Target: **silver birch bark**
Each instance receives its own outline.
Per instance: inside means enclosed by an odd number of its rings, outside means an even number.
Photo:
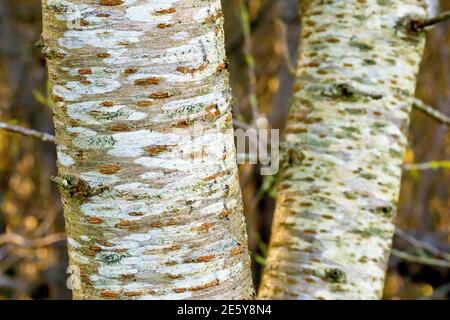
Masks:
[[[70,260],[74,273],[79,269],[81,283],[73,291],[75,299],[245,299],[253,296],[249,258],[232,131],[231,99],[224,47],[221,4],[219,0],[43,0],[44,29],[41,44],[47,58],[52,90],[58,156],[59,176],[53,180],[60,186],[64,208]]]
[[[279,299],[379,299],[382,294],[386,269],[394,230],[394,222],[400,187],[402,159],[407,141],[406,135],[419,66],[424,45],[424,36],[420,33],[408,32],[408,20],[426,17],[423,2],[418,0],[358,0],[335,1],[311,0],[302,2],[302,37],[295,91],[289,116],[284,144],[282,148],[283,166],[270,248],[259,297]],[[368,21],[369,8],[378,10],[372,18],[380,21]]]

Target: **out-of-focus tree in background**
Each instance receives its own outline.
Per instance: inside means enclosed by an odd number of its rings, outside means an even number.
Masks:
[[[65,243],[61,233],[64,229],[61,204],[56,188],[50,184],[49,177],[56,174],[54,145],[0,131],[0,299],[70,299],[70,292],[67,288],[67,261]],[[267,117],[272,128],[283,128],[287,114],[293,79],[292,73],[298,48],[299,29],[298,0],[224,0],[223,4],[225,13],[227,46],[234,97],[234,112],[238,123],[249,123],[253,122],[252,104],[257,103],[260,118]],[[408,256],[392,255],[385,290],[385,299],[448,299],[450,290],[450,274],[447,268],[412,262],[411,257],[431,257],[445,260],[450,249],[450,197],[450,169],[432,169],[426,170],[405,170],[398,224],[399,228],[393,247]],[[39,39],[41,31],[41,0],[2,0],[0,6],[0,121],[16,124],[46,132],[52,132],[51,103],[48,99],[44,58],[34,43]],[[261,177],[256,166],[242,165],[241,180],[249,229],[250,248],[253,254],[255,282],[258,283],[269,237],[274,205],[275,177]],[[428,32],[427,48],[419,80],[418,97],[446,114],[450,114],[450,31],[448,22],[436,26]],[[410,143],[405,162],[414,163],[450,159],[450,136],[448,127],[415,110],[411,124]],[[441,10],[450,10],[450,2],[441,0]],[[431,246],[433,253],[428,252],[424,247]]]

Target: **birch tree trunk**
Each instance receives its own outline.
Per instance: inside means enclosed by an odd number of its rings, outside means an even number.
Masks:
[[[79,267],[81,282],[73,291],[74,299],[247,299],[253,296],[249,258],[232,131],[231,98],[224,50],[223,21],[220,0],[43,0],[44,29],[41,44],[47,58],[55,105],[54,118],[57,136],[59,175],[55,180],[60,186],[64,208],[70,260],[74,273]]]
[[[419,66],[424,45],[423,34],[408,31],[409,20],[425,17],[424,3],[418,0],[363,0],[333,1],[311,0],[302,2],[303,13],[301,51],[294,95],[283,148],[284,162],[269,253],[259,296],[264,299],[377,299],[381,297],[394,228],[394,222],[400,187],[402,159],[407,141],[406,135]],[[373,17],[367,18],[375,10]]]

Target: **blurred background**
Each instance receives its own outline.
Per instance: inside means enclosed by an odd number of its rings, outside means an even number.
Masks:
[[[49,177],[56,174],[55,161],[55,149],[52,144],[0,131],[0,299],[70,299],[70,292],[67,288],[67,259],[62,208],[57,189],[49,182]],[[414,111],[410,131],[410,144],[405,159],[406,168],[403,181],[397,231],[394,243],[395,253],[391,258],[386,282],[385,299],[448,299],[450,295],[450,197],[450,164],[450,129],[419,111]],[[298,12],[298,0],[223,0],[226,25],[227,48],[230,65],[232,85],[235,98],[235,116],[239,124],[252,121],[252,107],[257,106],[261,117],[267,117],[271,127],[283,129],[288,109],[299,43],[300,19]],[[33,44],[39,39],[41,30],[41,0],[0,0],[0,121],[52,133],[51,104],[47,98],[47,83],[44,57]],[[243,164],[240,169],[253,263],[255,283],[258,284],[267,249],[275,197],[274,177],[260,177],[258,167]],[[427,47],[418,84],[417,97],[444,113],[450,115],[450,22],[440,24],[429,30]],[[434,9],[443,11],[450,10],[450,1],[433,1]]]

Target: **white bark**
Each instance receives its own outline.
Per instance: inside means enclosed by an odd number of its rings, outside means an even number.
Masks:
[[[394,228],[394,221],[400,187],[402,159],[407,141],[406,135],[419,65],[424,45],[424,34],[408,32],[407,21],[425,17],[423,2],[419,0],[363,0],[333,1],[311,0],[302,2],[303,13],[301,51],[294,96],[287,126],[286,139],[282,152],[284,156],[284,170],[281,177],[271,243],[259,298],[292,299],[376,299],[381,297]]]
[[[219,0],[43,0],[44,26],[42,44],[48,63],[55,109],[54,120],[57,134],[59,175],[55,180],[61,187],[68,237],[70,264],[81,269],[81,287],[74,290],[74,299],[245,299],[253,296],[247,242],[232,134],[231,99],[225,60],[221,5]]]

